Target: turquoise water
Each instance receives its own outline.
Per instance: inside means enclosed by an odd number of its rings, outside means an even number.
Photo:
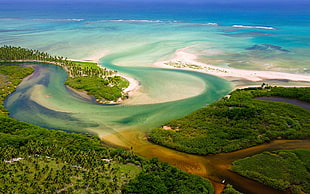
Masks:
[[[189,46],[196,45],[191,51],[208,63],[220,66],[227,66],[244,69],[272,70],[305,74],[309,74],[309,66],[310,38],[309,34],[310,26],[309,2],[298,0],[293,2],[287,1],[250,1],[246,3],[237,0],[232,3],[213,3],[209,1],[185,3],[168,2],[118,1],[113,2],[83,1],[72,1],[61,2],[57,1],[43,2],[39,0],[35,2],[0,2],[0,44],[8,44],[32,48],[46,51],[52,54],[65,56],[69,58],[84,59],[92,59],[109,54],[118,54],[128,52],[114,61],[117,65],[126,66],[149,66],[153,63],[164,58],[171,57],[175,50]]]
[[[61,2],[57,1],[45,2],[40,1],[32,2],[0,1],[0,44],[20,46],[39,50],[74,59],[87,59],[100,60],[102,66],[117,70],[138,80],[141,86],[128,101],[116,106],[102,106],[79,98],[62,85],[66,75],[60,68],[47,65],[41,65],[36,76],[22,83],[17,92],[7,98],[6,105],[13,117],[46,127],[74,131],[89,131],[103,135],[127,129],[142,129],[146,131],[163,124],[167,121],[183,116],[220,98],[231,90],[230,83],[215,77],[199,73],[161,69],[152,65],[157,62],[173,58],[176,50],[189,47],[186,51],[196,55],[201,61],[219,66],[226,66],[243,69],[270,70],[310,75],[310,51],[310,15],[307,9],[308,3],[303,1],[285,2],[273,2],[225,3],[195,2],[189,3],[140,2],[131,1],[99,2],[93,1],[87,2]]]

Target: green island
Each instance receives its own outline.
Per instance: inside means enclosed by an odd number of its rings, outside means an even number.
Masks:
[[[310,150],[302,149],[297,149],[293,150],[280,150],[272,152],[265,152],[249,157],[235,161],[233,163],[232,171],[236,172],[243,176],[260,182],[273,188],[284,191],[288,189],[291,191],[289,192],[295,194],[304,193],[310,193],[310,160],[309,162],[310,154]]]
[[[257,97],[266,96],[277,96],[289,98],[293,98],[308,102],[310,101],[310,88],[306,87],[300,88],[270,87],[263,84],[262,87],[239,89],[233,92],[229,95],[210,105],[182,118],[167,123],[161,128],[154,129],[149,135],[149,139],[154,143],[185,152],[202,155],[235,151],[278,139],[304,139],[310,137],[310,111],[306,109],[292,104],[286,103],[269,101],[256,99]]]
[[[127,151],[119,148],[115,149],[104,147],[98,137],[85,134],[79,134],[47,129],[10,118],[2,105],[0,116],[0,193],[121,193],[215,193],[210,182],[196,175],[191,175],[175,168],[165,163],[161,163],[155,158],[150,160],[137,156],[131,150]],[[12,90],[28,75],[34,70],[30,68],[18,66],[0,66],[1,90],[1,100],[2,104],[5,97],[15,90]]]
[[[122,91],[129,86],[129,82],[124,78],[120,76],[116,75],[117,71],[108,70],[108,69],[99,67],[97,63],[93,62],[81,61],[71,61],[66,58],[58,56],[51,56],[50,54],[36,50],[29,49],[18,47],[9,46],[5,45],[5,46],[0,47],[0,61],[2,64],[6,63],[29,62],[38,62],[49,63],[61,66],[67,71],[68,77],[65,83],[68,86],[79,91],[86,91],[88,95],[93,95],[98,103],[111,104],[118,103],[124,99],[128,98],[128,94]]]

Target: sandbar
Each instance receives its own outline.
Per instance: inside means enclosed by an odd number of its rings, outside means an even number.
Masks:
[[[180,49],[176,50],[174,58],[167,60],[163,61],[159,61],[153,64],[154,66],[164,68],[176,68],[186,70],[197,71],[203,73],[209,74],[220,77],[229,81],[236,80],[245,80],[250,82],[256,83],[260,81],[271,80],[288,80],[296,82],[310,82],[310,75],[287,73],[283,72],[267,71],[260,71],[236,69],[234,68],[220,67],[213,65],[200,62],[197,61],[198,57],[191,53],[185,51],[194,46],[190,46]]]

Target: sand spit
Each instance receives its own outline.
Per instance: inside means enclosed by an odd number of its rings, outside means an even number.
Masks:
[[[116,75],[120,76],[124,78],[129,81],[129,85],[125,90],[124,88],[123,92],[128,93],[129,96],[133,94],[139,87],[140,85],[139,81],[133,78],[123,74],[117,73]]]
[[[154,65],[158,67],[167,68],[177,68],[187,70],[196,71],[209,74],[223,78],[228,80],[232,80],[232,78],[236,78],[255,82],[259,81],[268,80],[287,80],[305,82],[310,82],[310,75],[296,74],[271,71],[261,71],[245,70],[230,68],[225,68],[203,63],[197,61],[197,57],[193,54],[186,52],[186,50],[191,47],[187,47],[177,50],[175,53],[175,57],[169,60],[156,62]]]

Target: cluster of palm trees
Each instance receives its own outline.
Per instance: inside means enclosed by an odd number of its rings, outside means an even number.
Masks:
[[[135,178],[127,174],[119,171],[120,165],[127,165],[123,163],[127,157],[134,159],[130,153],[125,151],[111,153],[110,150],[102,149],[102,151],[96,151],[92,149],[85,151],[81,150],[73,151],[65,147],[55,144],[46,145],[40,141],[29,141],[26,145],[21,147],[19,150],[11,146],[0,148],[0,168],[1,172],[0,179],[0,194],[2,191],[9,192],[25,192],[44,191],[48,192],[53,191],[81,191],[105,193],[113,193],[121,191],[124,184],[127,184],[130,178]],[[4,158],[16,157],[18,155],[24,159],[11,163],[5,162]],[[112,159],[108,162],[103,159],[108,157]]]
[[[54,57],[45,52],[41,52],[37,50],[28,49],[20,47],[17,47],[5,45],[1,47],[0,48],[0,60],[4,61],[17,60],[35,60],[54,61],[58,61],[62,59],[62,57]]]
[[[109,70],[105,68],[100,68],[96,66],[94,67],[89,66],[83,67],[82,65],[78,65],[74,62],[69,60],[68,59],[61,56],[53,56],[45,52],[42,52],[38,50],[28,49],[20,47],[17,47],[5,45],[1,47],[0,48],[0,62],[3,61],[3,62],[12,61],[26,61],[24,62],[30,61],[47,62],[61,66],[67,71],[70,77],[75,78],[73,77],[90,76],[95,76],[106,79],[107,77],[111,76],[117,72],[115,71]]]
[[[61,61],[60,64],[64,69],[66,69],[70,77],[74,78],[77,77],[85,76],[90,77],[97,77],[101,78],[106,79],[116,73],[116,71],[109,70],[105,68],[100,68],[96,66],[94,67],[90,66],[86,66],[78,65],[71,61],[69,61],[66,59],[65,59]]]

